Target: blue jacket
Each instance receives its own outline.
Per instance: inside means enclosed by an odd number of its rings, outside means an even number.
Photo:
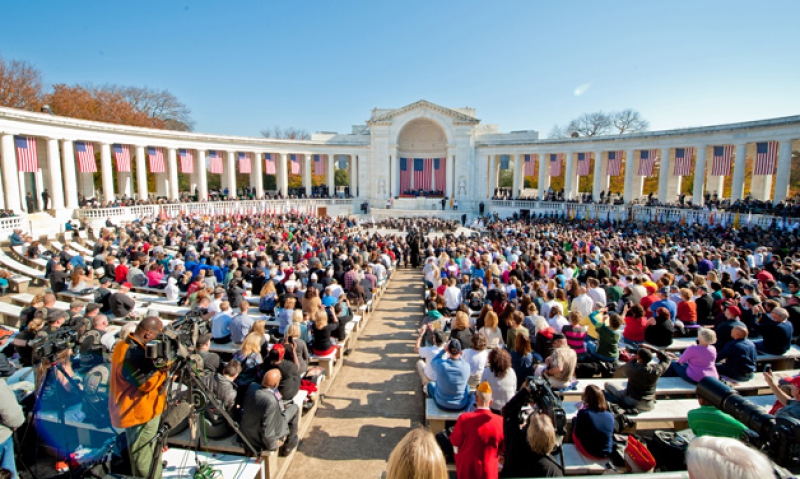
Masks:
[[[446,351],[442,350],[432,359],[431,366],[436,373],[437,380],[432,396],[437,405],[443,409],[457,411],[466,409],[471,400],[470,390],[468,382],[470,374],[470,366],[462,359],[454,360],[445,357]]]
[[[717,355],[717,361],[725,360],[728,367],[739,375],[744,376],[755,372],[756,368],[757,352],[754,344],[750,339],[744,339],[730,340]]]

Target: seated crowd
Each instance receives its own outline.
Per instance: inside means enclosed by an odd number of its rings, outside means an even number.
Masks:
[[[21,367],[35,367],[40,382],[50,360],[35,355],[36,341],[66,329],[76,334],[76,344],[57,355],[64,372],[58,371],[55,397],[63,398],[69,407],[80,405],[84,379],[100,366],[111,370],[111,395],[115,390],[115,355],[121,344],[128,350],[147,343],[169,322],[139,305],[149,293],[174,307],[179,305],[202,317],[209,332],[199,336],[194,347],[201,358],[203,381],[238,423],[257,453],[279,449],[286,455],[297,445],[298,407],[292,400],[304,389],[311,398],[305,406],[312,406],[321,368],[309,368],[312,357],[334,355],[347,336],[347,325],[391,274],[395,261],[404,255],[407,245],[401,237],[345,233],[347,223],[303,215],[251,215],[247,217],[198,216],[169,219],[145,219],[113,229],[103,229],[92,246],[94,256],[90,263],[66,247],[58,254],[46,255],[49,292],[38,294],[20,314],[19,332],[0,330],[0,375],[9,376]],[[220,412],[209,408],[205,417],[209,438],[233,434]],[[110,424],[128,429],[138,424],[131,424],[129,415],[111,413]],[[57,295],[72,299],[66,311],[58,308]],[[34,394],[25,403],[27,409],[40,400]],[[27,252],[36,249],[35,242],[25,244]]]
[[[421,358],[417,365],[424,391],[441,411],[476,411],[460,415],[450,436],[460,477],[497,477],[499,468],[503,477],[550,477],[562,473],[549,456],[554,446],[541,437],[554,434],[549,416],[532,417],[520,432],[518,419],[521,406],[527,403],[533,378],[545,378],[554,391],[570,391],[581,377],[628,378],[626,383],[607,381],[604,389],[591,385],[584,390],[581,407],[571,427],[571,439],[580,453],[593,460],[611,456],[615,417],[609,411],[615,407],[633,416],[656,408],[656,391],[660,377],[677,377],[692,385],[709,376],[734,384],[755,378],[759,354],[779,358],[790,350],[800,324],[800,251],[797,232],[703,225],[627,223],[546,218],[525,221],[495,221],[488,226],[490,237],[450,237],[426,240],[420,245],[426,289],[425,310],[415,347]],[[790,378],[782,389],[769,372],[764,377],[785,410],[781,414],[800,419],[800,413],[793,407],[800,390]],[[727,436],[740,437],[745,427],[727,415],[717,418]],[[681,352],[672,343],[683,336],[695,343]],[[701,429],[702,420],[695,414],[689,425]],[[701,412],[712,407],[700,400]]]

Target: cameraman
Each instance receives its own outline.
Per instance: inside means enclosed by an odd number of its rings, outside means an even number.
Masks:
[[[111,375],[109,387],[109,409],[113,426],[117,428],[124,428],[128,442],[128,452],[131,464],[132,476],[147,477],[152,461],[157,463],[155,477],[161,477],[161,451],[157,449],[156,437],[166,402],[166,397],[162,388],[167,378],[167,371],[163,368],[158,368],[145,354],[145,345],[161,333],[163,326],[159,318],[150,316],[140,322],[133,333],[115,347],[111,362]]]
[[[542,477],[562,477],[563,473],[559,464],[551,454],[556,445],[557,441],[554,427],[549,416],[535,411],[531,413],[525,426],[520,428],[519,420],[521,409],[531,401],[531,393],[529,383],[527,379],[518,393],[503,407],[504,433],[506,447],[504,467],[501,476],[509,478]]]

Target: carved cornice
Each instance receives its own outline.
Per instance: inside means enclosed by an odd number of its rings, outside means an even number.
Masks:
[[[480,123],[479,119],[452,109],[441,106],[424,100],[421,100],[406,106],[381,115],[368,121],[367,124],[371,126],[376,125],[388,125],[392,124],[392,120],[399,115],[418,109],[426,109],[440,113],[453,119],[453,125],[474,125]]]

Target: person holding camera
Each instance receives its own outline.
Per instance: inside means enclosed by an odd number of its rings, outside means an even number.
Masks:
[[[472,398],[469,387],[470,367],[461,357],[462,353],[461,343],[454,338],[448,342],[446,346],[431,360],[431,368],[436,374],[436,383],[429,382],[426,387],[428,396],[433,398],[439,408],[450,411],[462,411],[469,406]]]
[[[167,378],[166,368],[157,366],[152,359],[146,358],[145,345],[161,333],[163,326],[160,319],[151,315],[141,321],[133,332],[125,340],[118,343],[114,349],[111,362],[111,375],[109,383],[109,410],[113,427],[124,429],[128,442],[128,454],[130,458],[132,475],[147,478],[152,461],[156,461],[155,477],[161,477],[161,450],[157,446],[156,438],[162,415],[166,406],[166,396],[163,386]]]
[[[653,409],[655,405],[655,395],[658,379],[664,374],[671,364],[671,360],[664,352],[646,345],[640,345],[634,360],[627,363],[615,371],[614,378],[628,378],[627,384],[624,389],[612,382],[607,382],[605,386],[606,400],[618,404],[624,408],[634,408],[640,411],[648,411]],[[657,364],[652,362],[654,352],[659,361]]]
[[[504,465],[501,476],[505,478],[550,477],[564,477],[561,467],[551,454],[556,447],[557,441],[554,425],[546,412],[534,410],[528,417],[526,424],[520,429],[520,413],[523,407],[531,402],[532,396],[530,383],[527,379],[522,387],[503,409],[504,431],[504,436],[506,448]]]

